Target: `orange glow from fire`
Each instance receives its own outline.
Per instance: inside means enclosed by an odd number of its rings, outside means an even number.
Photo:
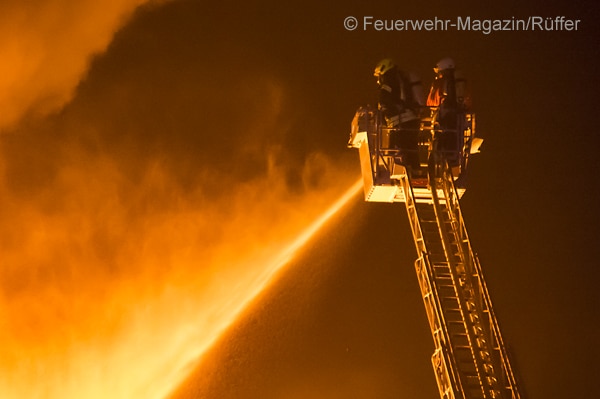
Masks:
[[[2,220],[11,221],[0,228],[0,250],[2,254],[0,357],[0,397],[8,399],[27,398],[69,399],[120,398],[164,398],[181,382],[202,354],[235,319],[248,303],[266,287],[271,278],[318,229],[360,189],[356,184],[337,201],[342,189],[339,185],[291,199],[272,177],[239,187],[235,196],[212,204],[194,195],[186,197],[175,194],[166,175],[159,166],[150,171],[137,190],[132,189],[123,197],[123,179],[110,162],[98,161],[89,169],[64,169],[56,186],[32,204],[23,203],[11,198],[3,198]],[[61,188],[72,190],[62,198]],[[169,206],[158,206],[168,199]]]
[[[47,0],[39,2],[12,2],[0,4],[0,109],[0,369],[0,399],[101,399],[162,398],[178,385],[205,351],[302,245],[358,190],[358,186],[341,195],[354,178],[351,172],[340,173],[325,156],[314,154],[305,159],[292,189],[279,165],[286,156],[280,154],[263,169],[237,178],[246,166],[242,161],[231,175],[217,173],[203,156],[175,165],[191,172],[173,172],[173,153],[142,157],[124,144],[113,144],[113,137],[125,137],[137,145],[148,133],[133,122],[127,111],[117,112],[133,101],[121,99],[123,93],[137,94],[136,82],[104,81],[98,86],[101,96],[66,111],[59,123],[45,125],[44,117],[77,100],[77,87],[86,76],[92,57],[103,52],[139,5],[164,2],[140,0],[112,0],[108,2]],[[277,79],[269,77],[232,82],[241,103],[255,104],[240,116],[239,153],[253,152],[257,159],[278,148],[263,146],[280,133],[285,89]],[[201,91],[208,107],[217,92],[224,91],[223,83],[206,80],[191,86],[189,95]],[[115,123],[102,127],[86,112],[95,107],[101,117]],[[187,109],[165,97],[164,105],[172,110]],[[214,137],[226,134],[202,123]],[[231,124],[225,133],[229,136],[237,125]],[[184,184],[177,178],[194,176]],[[164,137],[176,128],[168,125]]]

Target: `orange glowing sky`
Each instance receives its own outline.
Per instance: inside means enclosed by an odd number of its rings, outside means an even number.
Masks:
[[[356,176],[351,171],[334,175],[332,161],[314,151],[294,173],[302,190],[290,190],[282,148],[262,140],[289,129],[289,123],[277,125],[287,97],[285,84],[263,74],[241,91],[240,98],[253,101],[259,111],[243,116],[243,123],[228,126],[227,134],[235,130],[245,144],[223,156],[209,139],[181,144],[185,147],[204,145],[199,150],[221,158],[216,168],[202,158],[189,160],[167,149],[148,156],[140,155],[147,141],[147,130],[122,145],[112,135],[128,138],[136,116],[106,111],[107,106],[131,106],[126,97],[138,95],[128,82],[103,84],[100,93],[87,95],[78,85],[95,85],[87,81],[93,56],[101,58],[118,30],[144,1],[70,2],[52,0],[35,3],[0,4],[0,56],[0,97],[3,158],[0,162],[1,263],[0,397],[8,399],[35,398],[164,398],[185,376],[185,372],[290,258],[330,216],[356,193],[358,185],[344,193]],[[198,94],[214,92],[215,82],[202,81],[197,84]],[[260,168],[236,161],[236,152]],[[229,154],[233,172],[221,166]],[[169,111],[167,100],[155,104]],[[102,115],[102,121],[95,120],[91,113]],[[191,99],[179,101],[189,107]]]
[[[344,192],[339,186],[293,200],[283,198],[275,180],[254,183],[252,189],[243,190],[244,197],[269,204],[269,208],[240,206],[245,212],[232,215],[217,205],[199,210],[191,200],[178,198],[176,208],[132,218],[128,213],[130,203],[119,196],[111,185],[120,178],[108,165],[101,175],[96,163],[94,172],[83,169],[67,172],[62,188],[70,191],[68,199],[74,202],[57,212],[47,211],[20,204],[8,204],[20,223],[3,229],[3,328],[1,333],[2,369],[0,391],[2,398],[163,398],[184,378],[186,372],[251,299],[258,295],[272,277],[330,216],[358,192],[360,185],[355,185],[335,203],[335,198]],[[153,193],[174,190],[161,172],[150,172],[139,189]],[[102,202],[92,199],[102,191]],[[98,181],[84,184],[84,180],[91,177]]]

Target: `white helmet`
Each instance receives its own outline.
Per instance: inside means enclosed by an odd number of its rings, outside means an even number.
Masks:
[[[434,68],[435,73],[438,73],[442,71],[455,68],[454,60],[451,58],[447,57],[445,58],[444,58],[439,61],[438,62]]]
[[[396,66],[395,62],[392,60],[388,58],[381,60],[377,65],[374,71],[374,76],[379,77],[387,72]]]

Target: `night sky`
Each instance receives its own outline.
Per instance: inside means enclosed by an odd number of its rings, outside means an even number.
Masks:
[[[132,223],[132,230],[111,230],[111,219],[94,233],[94,267],[75,273],[111,282],[137,275],[144,266],[123,267],[122,241],[147,231],[143,220],[158,218],[168,226],[174,200],[198,201],[218,214],[208,224],[214,225],[263,207],[263,198],[252,191],[274,169],[287,198],[307,198],[336,185],[349,186],[359,175],[358,152],[346,148],[351,120],[358,106],[375,103],[376,91],[373,68],[381,58],[393,57],[402,68],[418,73],[427,88],[433,78],[432,68],[440,57],[452,56],[470,81],[478,135],[485,139],[481,154],[472,157],[467,192],[460,202],[473,246],[479,256],[496,312],[526,398],[599,398],[599,333],[600,201],[597,124],[599,13],[586,1],[518,2],[451,2],[347,1],[343,3],[258,1],[251,4],[177,0],[141,5],[104,45],[94,45],[94,55],[63,97],[43,96],[15,108],[14,117],[1,119],[2,137],[2,251],[14,255],[18,235],[30,230],[27,220],[12,215],[30,215],[29,208],[46,215],[62,215],[83,196],[63,189],[64,170],[76,169],[77,187],[97,205],[116,198],[134,198],[120,210],[119,222]],[[433,398],[438,393],[430,362],[433,346],[413,267],[416,254],[403,204],[366,204],[359,196],[319,233],[202,358],[173,399],[212,398]],[[579,30],[546,32],[404,31],[346,30],[345,17],[385,19],[495,19],[562,16],[579,22]],[[16,287],[16,271],[2,274],[2,294],[8,304],[18,293],[36,290]],[[138,188],[158,161],[167,182],[141,194]],[[36,285],[47,279],[60,290],[68,272],[36,273]],[[108,199],[94,181],[109,182],[105,161],[119,178]],[[237,238],[253,231],[245,225],[238,235],[219,232],[205,244],[227,239],[233,252]],[[262,210],[257,235],[269,233],[268,223],[283,223],[281,212],[273,220]]]

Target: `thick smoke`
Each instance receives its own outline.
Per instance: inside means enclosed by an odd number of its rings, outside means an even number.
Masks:
[[[111,41],[116,30],[124,24],[136,8],[149,0],[113,0],[100,2],[87,0],[81,1],[57,0],[14,1],[3,1],[0,5],[0,107],[0,129],[11,126],[26,115],[30,114],[39,115],[58,110],[72,98],[75,88],[87,71],[92,56],[104,51]]]
[[[86,73],[92,55],[105,50],[116,30],[142,1],[84,2],[55,2],[5,6],[0,20],[6,32],[0,45],[6,55],[1,79],[2,135],[0,170],[0,258],[2,263],[0,286],[0,396],[4,398],[161,398],[178,381],[180,368],[205,349],[238,311],[276,256],[354,180],[355,173],[339,173],[332,160],[318,152],[286,147],[290,137],[302,131],[300,111],[284,76],[274,76],[244,63],[219,72],[204,67],[199,56],[164,57],[149,36],[126,35]],[[121,57],[134,47],[137,59]]]

